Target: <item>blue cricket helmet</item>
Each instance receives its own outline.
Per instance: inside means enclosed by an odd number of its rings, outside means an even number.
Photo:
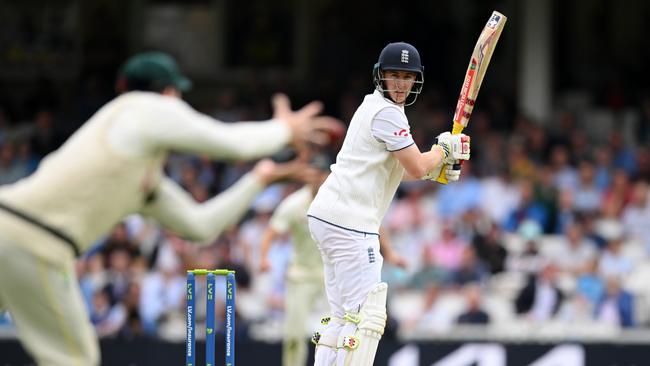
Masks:
[[[374,66],[373,71],[373,82],[377,90],[381,91],[386,99],[392,100],[389,95],[388,90],[385,89],[384,78],[381,71],[389,70],[413,72],[416,73],[416,79],[407,99],[405,105],[407,106],[413,104],[416,100],[422,89],[424,81],[424,70],[419,53],[415,47],[410,44],[403,42],[397,42],[393,43],[389,43],[380,53],[378,61]]]

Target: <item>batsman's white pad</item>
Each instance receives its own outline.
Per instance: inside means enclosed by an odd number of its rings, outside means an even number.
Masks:
[[[358,344],[355,348],[348,351],[345,361],[345,366],[372,366],[374,361],[375,356],[379,341],[384,332],[387,318],[386,310],[387,290],[387,284],[382,282],[377,285],[368,295],[359,313],[360,323],[359,321],[355,335]]]

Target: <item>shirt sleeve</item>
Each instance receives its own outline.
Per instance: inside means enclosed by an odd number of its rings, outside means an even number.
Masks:
[[[395,151],[403,149],[415,143],[410,133],[410,127],[407,119],[405,115],[395,108],[384,108],[377,113],[374,118],[371,126],[372,136],[379,141],[385,143],[388,151]]]
[[[137,120],[132,122],[139,124],[139,141],[152,150],[168,150],[205,155],[212,158],[227,159],[244,159],[248,160],[270,155],[278,151],[289,142],[291,134],[289,129],[285,124],[278,121],[224,123],[196,111],[183,101],[162,96],[147,105],[136,108]]]

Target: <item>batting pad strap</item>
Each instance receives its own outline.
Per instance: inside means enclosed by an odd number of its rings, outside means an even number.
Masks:
[[[336,325],[340,326],[345,324],[345,320],[341,318],[333,316],[330,316],[328,320],[326,325],[333,324],[331,325]]]
[[[343,336],[338,336],[337,348],[343,348],[347,349],[352,350],[356,349],[359,345],[359,341],[358,338],[352,335],[347,335]]]
[[[326,346],[335,349],[337,348],[337,342],[338,338],[337,335],[325,333],[323,333],[324,334],[321,334],[316,343],[317,346]]]
[[[317,332],[312,339],[312,343],[316,344],[318,346],[323,345],[331,348],[336,349],[337,345],[338,335],[340,329],[346,322],[341,318],[333,316],[326,316],[321,319],[321,324],[325,326],[322,332]]]
[[[320,321],[321,325],[325,326],[328,325],[331,319],[331,317],[329,316],[324,316],[326,317],[322,317]]]
[[[335,325],[341,325],[345,324],[345,320],[341,318],[333,316],[328,315],[321,318],[320,322],[322,326],[327,326],[331,323]]]
[[[361,322],[361,317],[357,314],[346,312],[344,315],[343,320],[344,320],[351,323],[358,324]]]

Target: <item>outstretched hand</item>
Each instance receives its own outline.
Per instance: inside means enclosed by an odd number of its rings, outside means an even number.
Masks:
[[[340,134],[342,129],[342,124],[338,119],[327,116],[317,116],[322,111],[323,107],[322,102],[314,101],[309,103],[297,111],[292,111],[289,98],[284,94],[275,94],[272,101],[274,111],[273,118],[285,123],[290,129],[292,133],[291,145],[298,149],[304,149],[309,143],[319,145],[325,145],[332,142],[332,136],[336,136]]]

